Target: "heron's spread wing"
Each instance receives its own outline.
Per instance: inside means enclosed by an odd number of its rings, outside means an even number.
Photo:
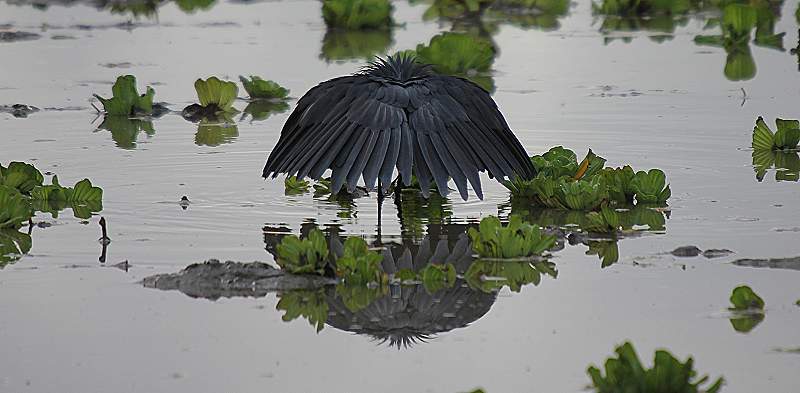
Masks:
[[[335,79],[325,82],[312,89],[302,98],[284,126],[279,142],[268,159],[262,175],[275,177],[279,173],[319,179],[328,168],[332,170],[332,192],[337,193],[345,183],[349,192],[354,191],[359,177],[363,177],[366,187],[371,190],[379,177],[383,186],[387,188],[391,182],[395,166],[403,178],[410,182],[412,163],[412,137],[404,108],[408,102],[408,95],[402,87],[374,81],[363,75],[356,75]]]
[[[502,178],[517,175],[528,178],[533,175],[534,169],[523,147],[513,134],[491,97],[486,91],[469,81],[456,77],[436,75],[425,79],[422,83],[410,87],[412,100],[409,121],[414,137],[414,164],[421,189],[425,192],[433,179],[442,194],[446,194],[448,177],[452,177],[463,199],[467,199],[467,181],[482,199],[482,192],[478,172],[486,170],[491,177]]]
[[[424,196],[428,197],[430,185],[433,180],[443,196],[448,193],[447,180],[453,179],[463,199],[467,200],[467,181],[471,184],[479,198],[483,197],[479,175],[484,170],[497,179],[514,176],[531,177],[534,170],[522,146],[514,136],[489,94],[473,83],[457,77],[432,75],[405,83],[394,83],[360,74],[330,80],[315,87],[300,99],[297,106],[286,122],[277,145],[268,159],[262,175],[275,177],[279,173],[319,179],[328,168],[332,170],[332,192],[337,193],[344,184],[350,192],[354,191],[359,177],[363,177],[366,188],[373,189],[378,178],[384,187],[389,187],[395,166],[406,185],[410,184],[413,167]]]

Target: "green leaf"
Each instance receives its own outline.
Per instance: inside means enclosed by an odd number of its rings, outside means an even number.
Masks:
[[[0,229],[0,269],[1,269],[10,264],[15,262],[30,251],[32,246],[32,240],[30,235],[18,231],[14,229],[7,228],[3,229]],[[0,186],[0,199],[2,199],[2,186]],[[3,207],[0,207],[0,215],[2,215]]]
[[[222,112],[227,112],[232,110],[232,106],[238,94],[238,86],[233,82],[221,80],[213,76],[205,80],[197,79],[194,84],[201,106],[208,107],[214,104],[218,110]]]
[[[383,272],[380,264],[383,259],[382,255],[369,249],[366,242],[362,239],[358,237],[348,237],[344,243],[344,247],[343,256],[336,260],[336,273],[337,277],[341,278],[343,283],[349,286],[364,286],[370,284],[384,284],[387,280],[386,276]]]
[[[286,178],[284,182],[285,188],[284,195],[297,195],[302,194],[308,192],[310,184],[308,181],[299,179],[295,176],[291,176]]]
[[[774,144],[776,148],[781,150],[792,149],[796,149],[800,140],[800,122],[797,120],[790,120],[776,119],[777,130],[774,136]]]
[[[760,297],[748,286],[743,285],[735,288],[732,293],[730,299],[734,310],[763,310],[765,304],[762,298]]]
[[[374,29],[381,28],[388,29],[392,23],[391,15],[392,9],[391,3],[387,0],[323,0],[323,5],[322,9],[324,21],[329,28],[339,28],[355,30],[362,29]]]
[[[0,229],[7,229],[5,228],[15,229],[19,228],[24,222],[29,220],[34,214],[29,201],[15,188],[5,185],[0,185]]]
[[[774,136],[772,132],[761,116],[759,116],[754,127],[752,137],[752,148],[758,150],[771,150],[774,145]]]
[[[276,247],[277,254],[276,259],[276,263],[284,270],[293,274],[308,274],[323,275],[328,258],[329,251],[328,246],[323,233],[319,229],[315,228],[309,232],[308,238],[302,240],[294,235],[285,236]]]
[[[206,146],[215,147],[235,141],[239,134],[237,125],[230,123],[220,123],[202,119],[198,124],[197,131],[195,135],[195,144],[199,146]]]
[[[102,104],[107,115],[116,116],[129,116],[137,114],[152,114],[155,91],[151,87],[147,87],[145,94],[139,95],[136,88],[136,78],[132,75],[125,75],[118,77],[112,88],[113,97],[108,99],[102,97],[96,94],[94,95]]]
[[[430,264],[423,268],[420,274],[423,285],[429,293],[433,293],[445,288],[452,287],[455,285],[456,277],[456,270],[453,264],[447,263],[449,264]]]
[[[311,325],[316,327],[317,332],[322,330],[327,320],[329,307],[326,298],[324,289],[316,290],[299,290],[277,293],[278,301],[275,309],[285,311],[282,320],[287,322],[295,319],[301,317],[305,318]]]
[[[239,78],[248,94],[249,94],[251,98],[266,99],[285,99],[288,95],[289,91],[273,81],[269,80],[265,80],[257,76],[251,76],[249,80],[243,76],[239,76]]]
[[[742,47],[736,47],[730,50],[727,56],[724,72],[726,78],[732,81],[743,81],[752,79],[756,74],[756,64],[749,47],[745,45]]]
[[[496,51],[490,40],[463,33],[444,32],[433,37],[427,46],[419,44],[416,49],[416,54],[420,62],[433,65],[434,70],[440,73],[462,76],[472,76],[476,72],[487,72],[491,67]]]
[[[552,247],[555,243],[555,236],[541,234],[540,227],[523,222],[520,216],[512,215],[508,226],[503,227],[497,217],[489,216],[482,219],[478,229],[470,228],[469,233],[473,249],[479,256],[489,258],[510,258],[529,257],[541,254]]]
[[[652,169],[647,172],[641,171],[637,172],[631,183],[631,187],[635,192],[637,202],[642,203],[646,203],[661,204],[666,203],[667,199],[672,195],[666,182],[666,176],[663,171],[656,169]]]
[[[7,168],[0,166],[0,185],[4,185],[10,187],[15,188],[21,193],[27,195],[37,186],[40,186],[43,182],[44,178],[40,171],[32,165],[24,162],[10,162]]]
[[[757,14],[755,9],[749,4],[734,4],[727,5],[723,10],[722,23],[723,31],[727,31],[736,36],[748,36],[749,41],[749,35],[753,28],[755,28],[757,20]]]

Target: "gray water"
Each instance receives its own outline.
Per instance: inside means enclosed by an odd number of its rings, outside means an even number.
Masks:
[[[265,248],[264,227],[285,226],[297,233],[302,223],[339,226],[345,233],[374,238],[378,221],[375,197],[357,199],[355,214],[344,214],[338,205],[306,195],[285,196],[281,180],[261,180],[261,169],[290,111],[259,121],[242,120],[224,143],[214,146],[196,144],[197,126],[172,113],[154,121],[154,134],[140,133],[133,143],[98,127],[91,94],[107,95],[119,74],[136,74],[140,87],[154,85],[157,99],[177,110],[195,100],[192,84],[197,77],[255,75],[280,82],[297,98],[320,81],[359,70],[364,61],[326,61],[321,54],[325,29],[318,1],[223,2],[187,15],[170,2],[159,7],[155,18],[137,18],[97,9],[88,3],[36,7],[11,1],[0,3],[0,29],[38,33],[39,39],[0,43],[0,105],[23,103],[46,109],[21,119],[0,113],[0,162],[27,161],[71,184],[85,176],[104,189],[103,211],[113,240],[101,265],[98,216],[84,222],[65,212],[57,219],[41,214],[35,220],[54,224],[49,228],[34,228],[31,253],[0,271],[0,392],[376,392],[460,392],[483,386],[488,392],[577,392],[587,387],[586,366],[603,362],[617,344],[630,339],[648,364],[655,348],[667,348],[680,358],[694,356],[699,372],[726,376],[725,392],[797,392],[799,355],[776,351],[800,347],[798,270],[741,267],[729,263],[736,259],[800,256],[798,182],[776,181],[773,170],[759,183],[751,166],[750,135],[756,116],[799,118],[800,77],[797,58],[786,52],[751,45],[758,72],[750,81],[730,81],[724,73],[726,55],[724,49],[696,46],[692,37],[704,33],[704,16],[693,16],[662,43],[645,30],[613,34],[633,40],[606,42],[588,2],[578,1],[555,29],[525,29],[501,22],[492,38],[501,50],[493,65],[494,99],[530,155],[560,144],[581,154],[591,148],[614,165],[664,169],[673,190],[666,230],[619,241],[620,261],[606,268],[580,244],[554,254],[559,274],[516,293],[503,289],[487,313],[470,324],[401,350],[329,325],[318,334],[301,318],[285,324],[275,309],[276,296],[208,300],[143,288],[138,282],[149,274],[174,272],[205,259],[272,262]],[[392,52],[425,43],[450,24],[422,20],[427,4],[395,3]],[[767,303],[766,319],[748,334],[736,332],[727,317],[729,291],[740,283],[750,285]],[[508,191],[484,177],[485,200],[450,198],[453,223],[471,223],[507,211]],[[786,2],[776,28],[788,49],[798,42],[794,3]],[[684,245],[735,250],[735,255],[716,259],[674,257],[667,252]],[[383,205],[382,236],[400,241],[401,229],[394,204]],[[105,267],[126,260],[132,265],[128,271]],[[178,203],[184,194],[193,202],[184,211]]]

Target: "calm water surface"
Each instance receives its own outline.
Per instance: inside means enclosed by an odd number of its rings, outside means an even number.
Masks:
[[[192,84],[197,77],[257,75],[280,82],[297,98],[320,81],[358,70],[363,61],[327,61],[322,50],[325,30],[318,1],[223,2],[187,14],[171,3],[161,5],[152,18],[113,14],[86,3],[38,7],[12,0],[0,3],[0,29],[36,32],[40,39],[0,43],[0,104],[24,103],[47,109],[22,120],[0,113],[0,162],[29,161],[70,184],[86,176],[104,189],[104,211],[113,241],[107,251],[107,266],[125,260],[132,265],[128,272],[100,265],[98,216],[83,223],[66,211],[57,219],[40,215],[52,227],[34,229],[31,253],[0,271],[0,392],[376,392],[459,392],[482,386],[489,392],[577,392],[587,386],[586,366],[602,362],[623,340],[631,340],[648,363],[655,348],[668,348],[681,359],[693,354],[700,372],[726,376],[725,392],[797,392],[800,355],[775,351],[800,347],[799,271],[741,267],[729,263],[735,259],[800,256],[800,201],[797,182],[775,180],[774,169],[759,183],[751,166],[750,133],[756,116],[797,118],[800,81],[797,58],[786,52],[751,45],[757,75],[746,81],[731,82],[725,75],[726,54],[724,49],[696,46],[693,37],[704,32],[705,18],[693,15],[662,43],[646,31],[603,34],[588,2],[577,1],[555,29],[524,28],[500,22],[492,37],[501,51],[493,63],[494,98],[530,155],[560,144],[582,154],[590,147],[616,165],[664,169],[673,190],[666,230],[619,241],[620,261],[606,268],[584,245],[569,246],[553,255],[559,274],[515,293],[504,288],[468,326],[445,331],[424,342],[399,350],[347,326],[328,326],[318,334],[303,319],[282,323],[276,296],[206,300],[144,288],[137,282],[151,274],[173,272],[205,259],[270,262],[263,227],[284,226],[297,233],[302,223],[315,223],[372,239],[378,231],[375,197],[358,199],[352,213],[311,195],[285,196],[282,181],[262,181],[259,173],[289,111],[259,121],[241,120],[219,144],[209,145],[197,126],[172,113],[154,121],[151,135],[141,131],[134,139],[102,129],[90,102],[92,93],[107,95],[116,76],[129,73],[158,90],[156,97],[176,111],[195,100]],[[390,51],[415,48],[451,25],[422,19],[428,5],[396,1]],[[747,283],[767,301],[766,319],[748,334],[736,332],[725,315],[731,288]],[[507,213],[508,192],[485,177],[485,200],[450,198],[451,224],[472,223],[489,214]],[[683,245],[732,249],[736,254],[720,259],[678,258],[664,253]],[[774,31],[785,32],[784,46],[789,49],[798,41],[794,2],[786,2]],[[396,207],[386,202],[382,219],[383,240],[403,242]],[[185,211],[178,202],[184,194],[193,202]]]

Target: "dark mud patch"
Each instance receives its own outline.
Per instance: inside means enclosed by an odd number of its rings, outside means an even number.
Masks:
[[[203,263],[193,264],[175,274],[161,274],[148,277],[142,280],[143,286],[162,290],[177,290],[191,297],[198,298],[205,298],[215,300],[222,297],[262,297],[271,292],[321,288],[327,285],[336,283],[335,279],[316,276],[308,276],[288,274],[265,263],[258,262],[246,263],[228,261],[223,263],[217,260],[212,259]]]
[[[34,40],[41,37],[39,34],[27,32],[19,31],[0,31],[0,43],[8,43],[13,42]]]
[[[7,113],[17,118],[25,118],[29,115],[33,113],[38,112],[40,109],[33,106],[22,104],[15,104],[11,105],[0,105],[0,113]]]
[[[764,268],[800,270],[800,256],[795,257],[760,259],[739,259],[732,262],[734,265],[747,267]]]

